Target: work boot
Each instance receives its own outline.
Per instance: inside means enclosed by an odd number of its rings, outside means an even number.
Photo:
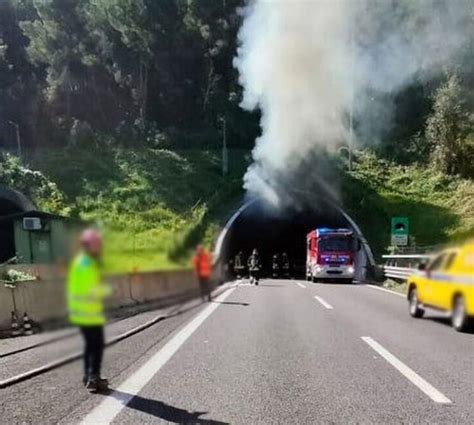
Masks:
[[[85,375],[82,379],[83,385],[86,386],[87,386],[87,385],[89,381],[89,377]]]
[[[93,393],[100,392],[104,392],[108,390],[108,381],[106,378],[96,377],[92,377],[88,382],[86,388],[91,392],[95,392]]]

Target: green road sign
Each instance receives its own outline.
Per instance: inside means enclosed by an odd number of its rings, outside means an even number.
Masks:
[[[408,244],[409,225],[409,221],[408,217],[391,217],[391,244],[398,246],[407,246]]]

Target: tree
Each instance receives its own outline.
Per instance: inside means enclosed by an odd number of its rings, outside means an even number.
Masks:
[[[29,62],[26,51],[29,40],[23,33],[19,24],[20,20],[31,17],[34,13],[34,9],[29,1],[11,0],[0,1],[0,145],[8,148],[15,144],[14,129],[7,122],[12,121],[19,125],[22,140],[25,145],[31,145],[35,140],[34,136],[36,131],[40,104],[40,98],[44,77],[43,69],[35,67]]]
[[[435,94],[433,111],[426,123],[425,136],[431,147],[431,158],[436,169],[446,174],[459,174],[463,176],[474,176],[474,163],[473,122],[465,108],[460,79],[453,73],[448,78],[446,82],[439,87]]]
[[[17,122],[37,117],[31,125],[31,133],[46,146],[75,142],[87,138],[106,140],[110,143],[123,143],[165,139],[183,146],[221,144],[221,118],[226,117],[228,144],[250,147],[259,131],[258,113],[249,114],[238,107],[241,90],[232,62],[236,52],[237,33],[242,19],[237,7],[245,5],[245,0],[4,0],[0,6],[0,113]],[[25,111],[5,115],[4,109],[13,110],[14,103],[10,94],[19,88],[35,101],[39,112],[35,114]],[[87,129],[87,137],[77,137],[79,129]],[[23,107],[31,104],[22,99],[16,103]],[[6,37],[3,28],[13,28]]]
[[[70,128],[76,120],[89,124],[93,129],[110,131],[122,120],[127,110],[126,105],[130,104],[130,98],[116,83],[112,74],[106,66],[107,57],[101,57],[100,43],[107,40],[100,25],[92,29],[88,24],[91,16],[88,6],[90,1],[74,0],[33,0],[36,16],[21,23],[24,34],[29,38],[28,57],[33,64],[43,67],[47,72],[47,86],[45,99],[57,127],[63,130],[63,136],[69,134]]]

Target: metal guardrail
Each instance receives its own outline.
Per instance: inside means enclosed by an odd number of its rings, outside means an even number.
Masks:
[[[445,246],[446,245],[440,244],[436,244],[438,245],[422,246],[397,247],[396,247],[394,251],[391,253],[396,254],[404,255],[411,254],[417,255],[424,254],[428,254],[442,250]]]
[[[385,278],[386,277],[396,279],[406,280],[408,277],[417,271],[417,269],[407,268],[401,267],[383,266]]]
[[[393,254],[391,255],[385,255],[381,256],[386,260],[386,263],[383,267],[385,277],[400,280],[406,280],[411,275],[417,272],[419,264],[432,258],[433,255],[429,254]]]

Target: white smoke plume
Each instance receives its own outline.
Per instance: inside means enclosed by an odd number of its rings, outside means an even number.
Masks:
[[[306,167],[308,180],[318,173],[309,166],[306,158],[320,148],[334,149],[349,141],[349,116],[352,112],[357,124],[357,135],[361,138],[376,138],[390,125],[391,105],[386,99],[414,81],[433,77],[445,69],[465,43],[468,31],[472,31],[472,0],[254,0],[243,9],[244,21],[239,33],[239,48],[234,63],[240,74],[240,82],[244,89],[241,106],[248,110],[260,109],[262,134],[257,140],[253,153],[253,161],[244,178],[244,186],[250,194],[265,198],[276,206],[284,202],[285,185],[291,184],[291,177],[296,171],[301,175],[301,167]]]

